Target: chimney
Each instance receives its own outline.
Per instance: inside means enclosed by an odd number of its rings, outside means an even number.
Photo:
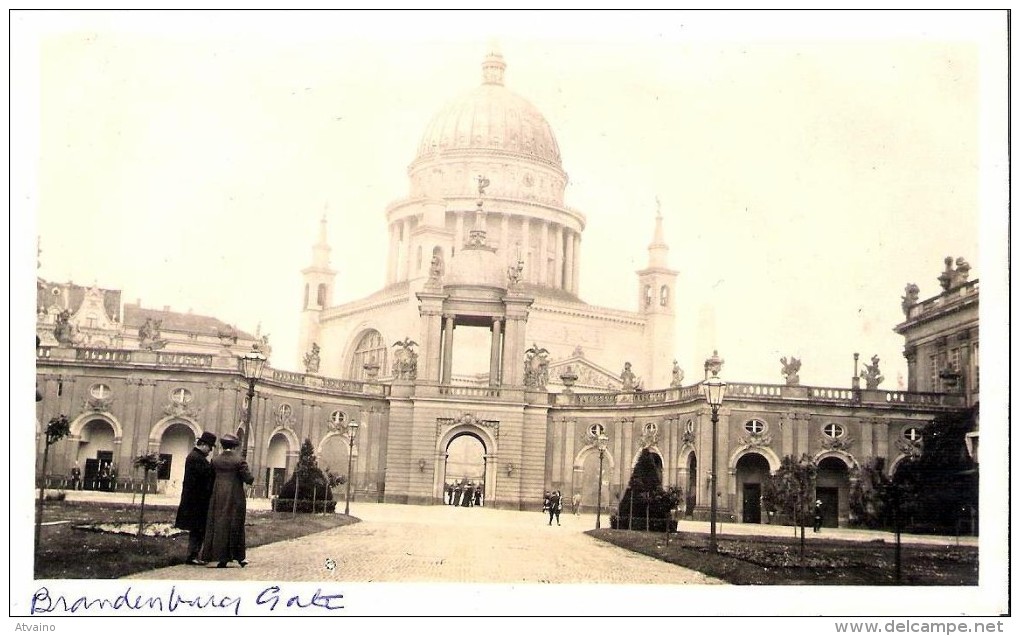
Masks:
[[[163,310],[165,312],[169,312],[170,310],[170,306],[166,305],[164,305]]]

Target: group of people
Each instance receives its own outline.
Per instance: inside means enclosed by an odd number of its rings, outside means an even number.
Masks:
[[[215,562],[217,568],[226,568],[229,562],[235,561],[242,567],[247,567],[245,534],[246,502],[244,486],[252,484],[254,479],[245,460],[235,451],[240,445],[239,439],[230,433],[219,438],[221,453],[209,458],[217,440],[216,435],[203,431],[186,459],[180,504],[176,515],[175,526],[189,532],[189,545],[186,563],[192,565],[205,565]]]
[[[546,491],[544,495],[543,507],[543,511],[549,513],[549,521],[548,525],[551,525],[555,517],[556,524],[560,526],[560,514],[562,510],[562,496],[559,490],[555,490],[551,492]]]
[[[475,484],[471,482],[464,483],[458,482],[454,484],[445,483],[444,488],[444,500],[447,505],[468,507],[477,506],[481,506],[483,501],[483,487],[482,483]]]

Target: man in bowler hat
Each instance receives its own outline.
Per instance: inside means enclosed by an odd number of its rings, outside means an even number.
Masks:
[[[215,475],[209,461],[208,456],[216,442],[216,436],[209,432],[203,432],[186,458],[181,497],[174,526],[189,531],[189,545],[186,563],[192,565],[204,565],[199,556],[205,536],[209,506]]]

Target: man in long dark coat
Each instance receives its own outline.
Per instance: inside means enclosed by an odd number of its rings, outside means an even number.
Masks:
[[[209,505],[214,479],[214,472],[208,460],[208,456],[216,441],[216,436],[208,432],[203,432],[186,458],[180,503],[175,522],[175,526],[189,531],[189,545],[186,563],[193,565],[204,565],[199,556],[205,535]]]

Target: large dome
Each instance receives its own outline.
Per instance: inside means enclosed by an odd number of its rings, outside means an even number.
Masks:
[[[502,56],[497,53],[490,53],[483,63],[483,84],[445,107],[433,117],[421,139],[415,161],[426,160],[451,151],[483,151],[487,154],[501,151],[561,167],[560,151],[551,127],[541,113],[528,101],[503,86],[504,64]]]

